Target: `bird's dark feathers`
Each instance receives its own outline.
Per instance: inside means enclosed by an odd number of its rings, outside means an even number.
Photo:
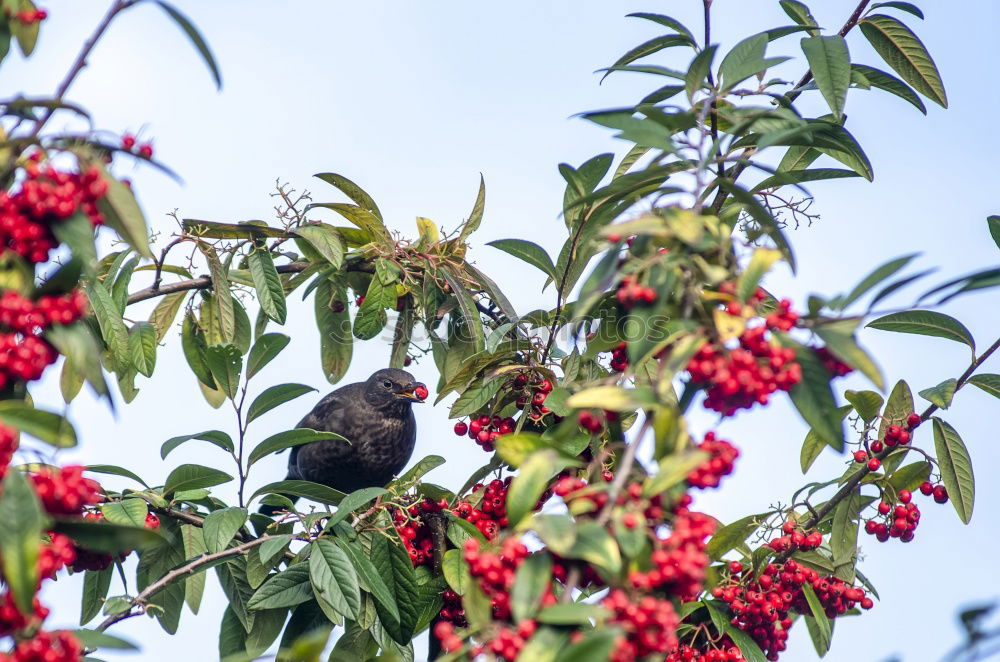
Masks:
[[[402,470],[409,460],[414,447],[416,432],[415,420],[411,408],[414,388],[421,385],[406,371],[394,369],[384,369],[376,372],[366,381],[343,386],[324,397],[299,423],[297,427],[332,432],[345,437],[348,441],[319,441],[292,448],[288,469],[288,479],[307,480],[324,484],[346,493],[365,487],[384,485]]]

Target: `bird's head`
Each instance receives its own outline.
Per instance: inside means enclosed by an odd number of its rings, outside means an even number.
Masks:
[[[428,394],[426,386],[418,381],[408,372],[397,369],[383,369],[374,373],[366,382],[365,395],[366,400],[374,406],[394,408],[405,410],[414,402],[423,402]]]

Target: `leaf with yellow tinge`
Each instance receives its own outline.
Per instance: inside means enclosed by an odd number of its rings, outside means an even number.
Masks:
[[[746,320],[742,317],[731,315],[721,309],[715,309],[713,312],[714,322],[721,342],[725,342],[738,337],[743,333],[746,327]]]
[[[436,243],[440,240],[440,234],[438,229],[434,222],[429,219],[422,217],[417,217],[416,222],[419,234],[425,246]]]
[[[865,17],[859,24],[861,31],[881,57],[908,83],[918,91],[943,107],[947,108],[947,98],[943,83],[933,60],[920,40],[908,27],[898,20],[886,15],[877,14]]]
[[[578,409],[593,408],[616,411],[624,411],[633,410],[641,406],[656,404],[655,398],[650,390],[645,388],[627,389],[617,386],[598,386],[578,392],[568,398],[566,404],[570,407]]]

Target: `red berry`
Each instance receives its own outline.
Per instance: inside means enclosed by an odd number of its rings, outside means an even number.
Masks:
[[[138,155],[143,158],[147,159],[151,159],[153,155],[153,148],[151,143],[145,143],[140,145],[138,149]]]
[[[909,504],[912,499],[912,493],[908,490],[901,490],[898,496],[901,503],[905,504]]]
[[[855,462],[860,463],[865,463],[868,459],[868,453],[862,450],[854,452],[854,458]]]
[[[908,428],[913,429],[917,427],[921,422],[921,416],[915,413],[911,413],[907,418],[906,424]]]
[[[933,493],[934,485],[928,481],[924,481],[919,487],[919,491],[925,496],[929,496]]]
[[[938,485],[933,488],[933,497],[936,503],[943,504],[947,502],[949,497],[947,490],[944,485]]]
[[[429,393],[427,388],[423,385],[419,385],[413,390],[413,394],[421,401],[425,401],[429,394]]]
[[[877,458],[873,458],[868,461],[867,467],[869,471],[876,471],[880,468],[881,464],[880,460]]]
[[[455,424],[454,429],[455,434],[459,436],[464,436],[468,431],[468,427],[467,423],[463,421],[460,421]]]

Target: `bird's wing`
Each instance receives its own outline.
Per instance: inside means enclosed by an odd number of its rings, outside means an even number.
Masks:
[[[348,406],[347,397],[350,394],[346,392],[348,387],[337,390],[327,395],[299,422],[298,427],[343,434],[346,414]]]

